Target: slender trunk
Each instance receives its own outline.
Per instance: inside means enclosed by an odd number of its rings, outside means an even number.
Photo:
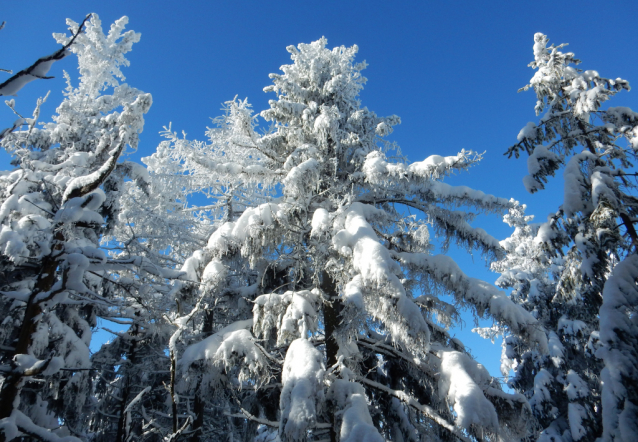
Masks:
[[[120,415],[118,421],[117,431],[116,436],[116,442],[125,442],[126,438],[126,415],[125,410],[127,406],[129,396],[130,388],[128,384],[129,379],[127,375],[122,393],[122,398],[120,409]]]
[[[172,403],[172,432],[174,436],[178,430],[178,424],[177,403],[175,389],[176,363],[176,359],[175,354],[172,350],[170,353],[171,368],[170,385],[170,391]]]
[[[125,410],[128,405],[128,400],[131,395],[131,375],[129,371],[134,369],[137,365],[137,356],[136,352],[137,348],[137,338],[139,334],[139,324],[133,326],[134,330],[130,334],[133,338],[130,349],[127,356],[129,361],[126,368],[125,378],[122,381],[123,387],[121,393],[121,398],[122,398],[116,436],[116,442],[125,442],[128,437],[128,433]]]
[[[333,278],[324,270],[322,276],[321,288],[327,298],[327,302],[324,302],[323,307],[324,324],[326,357],[327,361],[327,369],[337,363],[337,359],[338,345],[335,337],[335,333],[339,324],[341,308],[341,303],[338,297],[336,284]]]
[[[201,434],[203,430],[204,420],[205,401],[202,398],[201,394],[197,393],[195,396],[193,409],[195,416],[193,423],[193,432],[191,438],[190,437],[191,442],[199,442],[201,438]],[[201,383],[198,383],[198,389],[201,385]]]
[[[338,297],[337,287],[333,278],[324,270],[321,277],[321,288],[327,300],[323,303],[323,312],[325,339],[325,347],[327,364],[327,368],[331,367],[337,363],[338,344],[335,335],[337,329],[339,325],[341,308],[342,308],[341,302]],[[337,442],[337,433],[335,429],[335,407],[328,403],[327,412],[329,420],[332,424],[330,431],[330,442]]]
[[[190,442],[200,442],[204,423],[205,402],[201,389],[201,381],[198,383],[196,388],[193,409],[195,416],[192,427],[193,431],[190,438]],[[214,311],[211,309],[205,311],[205,316],[202,330],[205,338],[213,332],[214,318]]]

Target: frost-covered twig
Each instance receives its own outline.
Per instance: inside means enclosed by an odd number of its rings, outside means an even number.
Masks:
[[[237,413],[233,414],[227,412],[226,416],[236,418],[245,419],[249,419],[255,422],[275,428],[279,428],[280,424],[278,421],[272,421],[254,416],[245,409],[240,407],[241,414]]]
[[[114,146],[116,147],[109,151],[112,152],[107,161],[97,170],[89,175],[72,179],[67,186],[63,199],[63,203],[73,198],[84,196],[96,189],[102,184],[111,173],[115,167],[120,156],[125,146],[125,142],[119,138]]]
[[[164,438],[166,442],[171,442],[177,440],[179,437],[186,429],[191,423],[192,421],[192,416],[188,415],[183,425],[178,429],[174,429],[176,430],[172,432],[168,438]]]

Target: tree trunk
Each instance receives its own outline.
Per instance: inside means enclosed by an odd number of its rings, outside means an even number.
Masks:
[[[338,296],[336,284],[333,278],[324,270],[322,274],[321,288],[327,298],[327,302],[324,302],[323,307],[324,324],[326,357],[327,361],[327,369],[337,363],[337,359],[338,345],[335,337],[335,333],[339,325],[340,315],[342,307]]]
[[[176,437],[175,436],[178,430],[178,415],[176,395],[175,388],[176,364],[176,359],[175,354],[172,350],[170,353],[171,368],[170,379],[170,388],[172,416],[172,437]]]
[[[200,393],[196,393],[194,401],[193,411],[195,415],[195,418],[193,422],[193,431],[190,440],[192,442],[198,442],[200,441],[203,429],[204,421],[205,402],[202,398],[202,396]],[[197,386],[200,387],[201,383]]]
[[[128,438],[128,430],[126,427],[126,415],[125,410],[128,405],[128,400],[131,395],[131,374],[128,370],[134,370],[137,364],[137,338],[139,334],[139,324],[133,326],[134,330],[129,334],[133,337],[130,349],[127,356],[130,362],[126,368],[125,378],[122,380],[123,388],[120,393],[122,400],[120,410],[120,415],[118,420],[118,424],[116,436],[116,442],[125,442]],[[139,312],[136,312],[136,316],[138,316]]]
[[[42,293],[50,291],[56,280],[56,272],[58,264],[59,251],[62,246],[62,241],[64,238],[61,232],[57,232],[54,238],[54,244],[52,252],[44,258],[41,270],[36,281],[34,289],[29,298],[15,348],[14,355],[21,354],[27,354],[32,342],[32,336],[35,332],[39,323],[42,312],[40,301],[36,301],[37,296]],[[14,410],[14,405],[22,387],[23,373],[17,371],[17,367],[13,366],[13,371],[5,377],[0,392],[0,419],[8,418]],[[0,442],[5,442],[4,432],[0,432]]]
[[[321,277],[321,288],[327,300],[323,303],[324,332],[325,334],[325,346],[327,366],[328,369],[337,363],[338,344],[335,337],[336,331],[339,325],[341,311],[342,307],[341,302],[338,297],[337,287],[333,278],[324,270]],[[327,409],[328,418],[332,425],[330,429],[330,442],[337,442],[337,433],[335,429],[335,407],[329,403]]]
[[[124,387],[123,391],[119,417],[118,422],[116,437],[116,442],[125,442],[126,438],[126,416],[125,409],[126,409],[129,396],[130,388],[128,384],[129,377],[127,376]]]
[[[189,442],[200,442],[204,423],[205,401],[202,396],[201,387],[201,380],[197,385],[195,395],[193,409],[195,416],[192,426],[193,431]],[[211,335],[213,331],[214,319],[214,311],[210,309],[205,311],[205,316],[202,330],[204,338],[205,338]]]

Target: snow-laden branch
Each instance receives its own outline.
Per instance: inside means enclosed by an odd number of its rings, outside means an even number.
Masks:
[[[603,292],[603,303],[600,309],[600,337],[602,345],[595,355],[604,361],[605,367],[601,372],[602,388],[603,420],[604,429],[603,440],[629,441],[636,436],[635,426],[636,412],[638,408],[638,394],[635,387],[638,382],[638,357],[636,353],[636,338],[638,330],[635,319],[638,308],[638,255],[631,255],[616,266],[605,284]]]
[[[457,428],[442,417],[430,406],[419,403],[418,400],[401,390],[395,390],[377,382],[368,379],[363,377],[356,377],[356,381],[395,397],[407,405],[422,413],[426,417],[447,430],[453,435],[463,442],[472,442],[470,438],[466,436]]]
[[[56,61],[60,60],[69,54],[68,50],[82,31],[86,22],[92,16],[89,13],[83,20],[77,30],[66,44],[52,54],[39,59],[30,66],[20,71],[2,83],[0,83],[0,96],[14,95],[27,84],[32,81],[38,79],[51,79],[55,77],[46,76],[52,65]]]
[[[451,292],[457,297],[475,306],[480,315],[487,309],[492,317],[505,324],[515,333],[525,335],[538,346],[539,350],[546,353],[548,349],[547,337],[542,327],[534,316],[519,305],[510,300],[505,293],[488,283],[475,278],[471,278],[465,275],[457,264],[450,257],[443,255],[432,256],[418,253],[395,253],[395,255],[403,264],[420,269],[428,274],[435,282]]]

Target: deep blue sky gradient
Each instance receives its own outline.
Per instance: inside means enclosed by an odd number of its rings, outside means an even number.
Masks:
[[[411,161],[419,161],[432,154],[451,155],[463,148],[487,153],[479,166],[449,181],[527,203],[539,221],[558,206],[562,196],[559,179],[538,195],[527,195],[520,180],[526,173],[526,160],[507,160],[502,153],[515,142],[519,130],[529,121],[535,121],[533,92],[516,93],[534,74],[527,65],[532,59],[533,34],[542,31],[555,43],[568,42],[585,69],[597,69],[602,76],[638,81],[638,64],[636,60],[638,1],[423,1],[419,2],[383,1],[285,1],[267,2],[225,1],[61,1],[1,2],[0,19],[8,23],[0,33],[0,67],[17,71],[58,48],[50,33],[66,31],[65,20],[68,16],[79,23],[88,12],[98,13],[105,29],[116,19],[126,14],[131,19],[128,28],[142,33],[142,39],[128,56],[132,66],[123,70],[129,84],[153,95],[154,103],[148,115],[140,147],[134,159],[152,154],[161,139],[158,132],[171,121],[174,130],[187,132],[190,138],[204,139],[205,128],[220,112],[221,104],[235,96],[247,97],[257,111],[267,108],[267,100],[276,98],[261,91],[270,83],[268,75],[291,61],[285,47],[327,36],[329,47],[357,44],[360,49],[358,60],[366,60],[368,84],[362,94],[363,104],[380,115],[398,114],[403,120],[391,137]],[[37,99],[51,89],[52,94],[41,115],[41,121],[48,120],[62,98],[64,68],[76,79],[76,59],[72,56],[55,64],[51,72],[57,79],[30,83],[16,98],[17,109],[29,116]],[[493,374],[497,374],[500,349],[467,332],[472,327],[471,316],[466,316],[467,326],[458,334]],[[454,256],[468,274],[492,281],[496,278],[486,271],[481,258],[456,250]],[[510,232],[494,215],[476,223],[500,239]],[[636,92],[621,93],[610,105],[638,108]],[[0,107],[0,128],[8,127],[15,118],[9,108]],[[0,157],[0,169],[7,169],[6,156]]]

